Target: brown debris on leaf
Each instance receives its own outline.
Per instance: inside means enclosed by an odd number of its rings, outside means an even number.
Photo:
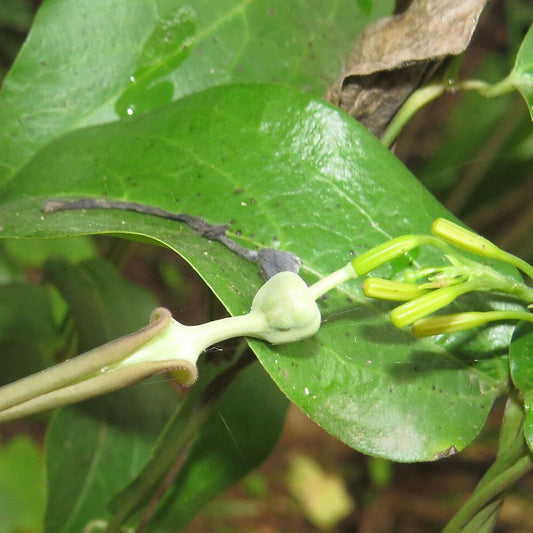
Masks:
[[[467,48],[487,0],[413,0],[408,9],[401,14],[381,19],[369,26],[355,42],[340,80],[328,92],[328,100],[348,112],[379,137],[398,109],[413,91],[431,75],[442,60],[448,56],[460,54]]]

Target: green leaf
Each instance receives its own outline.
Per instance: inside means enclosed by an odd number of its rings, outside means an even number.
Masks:
[[[521,322],[514,332],[509,352],[509,359],[512,379],[520,394],[523,401],[525,411],[524,434],[529,447],[533,451],[533,367],[532,363],[533,353],[533,324],[526,322]]]
[[[97,254],[96,246],[91,237],[78,237],[69,239],[44,239],[6,240],[4,243],[4,250],[10,261],[14,263],[22,270],[33,267],[34,268],[40,267],[47,258],[51,256],[61,256],[73,262],[76,262],[93,257]]]
[[[223,86],[205,91],[134,119],[75,132],[54,141],[21,170],[5,188],[1,203],[0,225],[5,236],[53,236],[92,233],[112,233],[153,239],[179,252],[193,265],[233,315],[246,312],[261,282],[256,266],[238,258],[218,243],[208,242],[180,223],[130,212],[107,210],[43,214],[40,207],[50,197],[105,197],[135,201],[206,218],[211,223],[230,223],[229,235],[255,249],[266,245],[292,251],[303,259],[302,275],[310,283],[344,265],[352,256],[392,237],[407,233],[428,233],[433,218],[450,215],[376,139],[350,117],[311,96],[276,86]],[[432,339],[414,339],[410,333],[394,329],[386,318],[392,304],[368,302],[361,293],[360,282],[352,281],[320,303],[324,324],[314,339],[275,348],[254,340],[251,344],[263,365],[283,392],[329,432],[363,452],[404,461],[431,460],[466,446],[479,432],[495,397],[505,391],[508,372],[506,354],[512,328],[499,324],[485,330]],[[458,308],[514,307],[482,298],[464,301]],[[435,250],[421,250],[417,264],[442,264],[443,258]]]
[[[533,121],[533,23],[529,29],[522,43],[517,56],[515,64],[510,76],[513,84],[520,92],[524,98],[528,107],[532,119]]]
[[[354,38],[369,22],[392,11],[391,0],[372,3],[351,1],[288,3],[282,0],[233,1],[229,0],[138,0],[134,2],[127,0],[48,0],[39,9],[26,43],[6,79],[0,95],[0,183],[15,172],[49,141],[64,133],[88,125],[116,120],[119,116],[154,108],[186,95],[221,83],[274,81],[295,86],[321,94],[335,79]]]
[[[105,506],[111,495],[130,481],[144,464],[157,437],[178,400],[166,380],[154,378],[127,390],[118,392],[57,412],[49,425],[47,436],[47,465],[49,497],[46,519],[46,531],[79,533],[92,520],[109,518],[109,514]],[[81,351],[144,326],[150,313],[155,305],[153,296],[122,279],[109,263],[102,260],[89,260],[74,266],[65,260],[57,259],[47,265],[48,277],[54,281],[71,307],[79,332]]]
[[[106,508],[109,498],[132,479],[143,466],[176,401],[169,387],[160,380],[151,380],[127,390],[111,394],[99,399],[86,402],[77,407],[64,408],[54,414],[47,435],[47,470],[49,499],[46,515],[46,532],[79,533],[92,520],[107,520],[110,516]]]
[[[0,386],[43,369],[53,363],[55,350],[59,347],[60,341],[59,328],[55,321],[52,304],[51,291],[46,287],[32,285],[20,282],[0,286]]]
[[[89,350],[110,340],[132,332],[146,324],[151,313],[157,306],[157,302],[152,294],[132,284],[123,278],[111,264],[101,259],[89,259],[75,265],[60,257],[56,257],[48,260],[44,267],[47,279],[55,285],[69,305],[76,324],[79,341],[78,349],[80,353]],[[125,312],[131,306],[131,302],[135,302],[135,307],[129,312]]]
[[[42,531],[46,497],[44,478],[44,467],[42,455],[36,444],[27,437],[21,436],[15,438],[7,444],[0,446],[0,533],[11,533],[21,531]]]
[[[259,365],[254,364],[243,371],[232,383],[224,393],[218,403],[213,414],[202,426],[197,434],[186,460],[180,472],[165,499],[166,503],[150,523],[149,531],[166,531],[173,532],[183,529],[187,524],[210,499],[227,489],[237,481],[260,464],[270,454],[276,443],[283,427],[288,403],[269,377]]]

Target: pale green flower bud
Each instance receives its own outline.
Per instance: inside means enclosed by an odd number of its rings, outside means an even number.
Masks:
[[[379,278],[366,278],[362,285],[363,292],[367,297],[394,301],[408,301],[418,297],[428,292],[414,283],[403,282],[390,280]]]

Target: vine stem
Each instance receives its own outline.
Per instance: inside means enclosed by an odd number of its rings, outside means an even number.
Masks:
[[[472,498],[467,502],[447,525],[444,529],[442,533],[453,533],[460,532],[470,519],[494,498],[504,491],[533,469],[533,463],[529,454],[520,459],[512,466],[506,470],[472,496]]]
[[[428,85],[417,90],[407,99],[389,124],[381,139],[382,144],[388,148],[390,147],[400,132],[416,112],[426,105],[440,96],[446,91],[447,87],[443,82]]]
[[[357,277],[355,270],[350,262],[340,269],[324,277],[309,287],[310,295],[316,300],[342,283],[349,280]]]
[[[381,139],[382,144],[388,148],[390,147],[400,132],[417,111],[446,92],[451,92],[459,90],[475,90],[484,97],[494,97],[503,95],[509,93],[515,89],[512,76],[510,75],[499,82],[493,84],[479,80],[470,80],[446,82],[442,81],[429,84],[418,89],[411,94],[407,99],[389,124]]]

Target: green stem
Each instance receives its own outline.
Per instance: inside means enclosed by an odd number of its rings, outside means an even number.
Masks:
[[[391,121],[384,133],[381,139],[382,144],[388,148],[390,147],[400,132],[411,118],[417,112],[423,107],[440,96],[446,91],[447,87],[443,82],[428,85],[417,90],[407,99]]]
[[[442,533],[451,533],[460,532],[465,525],[486,505],[488,504],[496,497],[515,483],[533,469],[533,462],[529,454],[527,454],[511,466],[473,495],[448,524],[444,529]]]
[[[461,533],[490,533],[492,532],[497,521],[500,510],[503,502],[501,498],[497,498],[482,508],[465,526],[461,528]]]
[[[147,503],[171,467],[198,430],[207,419],[213,407],[207,404],[194,412],[195,403],[189,399],[177,410],[169,422],[151,460],[139,476],[125,492],[120,494],[119,506],[105,529],[105,533],[118,533],[122,531],[122,526]],[[171,442],[171,446],[164,445]],[[116,505],[114,500],[111,505]]]
[[[471,497],[444,528],[443,533],[453,533],[461,531],[472,521],[477,521],[476,515],[489,505],[506,490],[527,473],[533,469],[533,458],[524,440],[523,432],[521,429],[505,450],[500,450],[496,460],[480,481]],[[517,415],[513,412],[513,418],[506,431],[511,432],[501,442],[502,446],[516,433]]]
[[[342,283],[351,279],[357,278],[357,274],[354,269],[351,262],[342,268],[334,272],[323,278],[309,287],[309,290],[312,296],[315,300]]]
[[[500,454],[511,447],[516,441],[523,438],[523,426],[525,415],[521,401],[515,397],[513,391],[508,397],[506,403],[501,426],[498,445],[498,454]]]
[[[493,84],[478,80],[466,80],[449,83],[443,82],[432,83],[418,89],[409,96],[392,120],[385,131],[381,139],[383,145],[388,148],[390,147],[398,135],[415,113],[429,103],[448,91],[465,90],[475,90],[484,97],[494,97],[503,95],[513,91],[515,88],[511,74],[499,82]]]
[[[466,90],[475,90],[484,97],[498,97],[512,92],[515,88],[511,75],[510,75],[496,83],[490,83],[480,80],[465,80],[457,82],[451,86],[453,89]]]

